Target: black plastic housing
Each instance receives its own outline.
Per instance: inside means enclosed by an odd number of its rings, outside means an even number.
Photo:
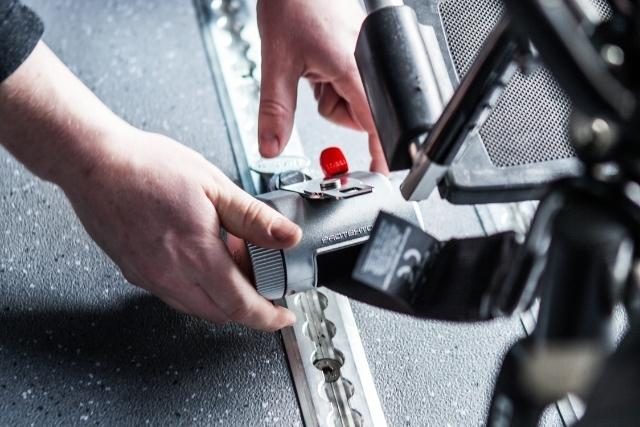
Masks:
[[[386,158],[391,170],[411,168],[412,162],[409,153],[409,143],[428,132],[440,115],[442,108],[442,102],[437,91],[434,75],[414,9],[406,6],[382,8],[368,15],[363,24],[357,43],[355,56]]]

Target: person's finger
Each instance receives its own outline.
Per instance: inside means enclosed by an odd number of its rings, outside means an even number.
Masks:
[[[284,307],[276,306],[261,296],[257,292],[235,265],[229,255],[223,243],[219,241],[219,248],[209,251],[210,258],[208,262],[209,269],[203,272],[203,278],[207,277],[207,283],[203,287],[204,291],[212,298],[216,300],[218,305],[229,320],[257,329],[268,331],[274,331],[295,323],[295,315]]]
[[[294,223],[270,207],[243,191],[216,169],[212,172],[215,174],[214,182],[215,188],[207,189],[207,194],[218,213],[221,222],[225,229],[236,236],[259,246],[276,249],[288,248],[298,243],[302,235],[301,229]]]
[[[205,320],[217,323],[223,323],[227,318],[216,304],[198,285],[186,286],[178,286],[170,288],[158,286],[143,279],[133,270],[127,269],[122,271],[127,281],[136,286],[146,290],[173,308],[183,313],[196,316]]]
[[[375,126],[364,88],[357,70],[354,69],[342,78],[335,81],[333,85],[337,94],[346,100],[350,106],[354,120],[357,121],[361,128],[370,133],[375,130]]]
[[[292,131],[297,99],[297,86],[300,75],[284,60],[267,54],[267,48],[263,48],[263,55],[267,55],[262,64],[262,74],[259,109],[258,128],[258,133],[260,153],[265,157],[273,157],[279,155],[286,145],[291,135]]]
[[[167,305],[179,312],[185,314],[190,315],[192,314],[186,307],[176,300],[173,300],[175,299],[169,297],[156,295],[154,294],[155,296]]]
[[[180,287],[179,292],[157,295],[162,300],[169,305],[181,312],[198,317],[204,320],[218,324],[224,323],[227,319],[226,315],[203,289],[198,285],[190,285],[187,287]]]
[[[217,305],[203,290],[199,284],[168,286],[150,282],[144,279],[132,269],[126,269],[125,278],[131,283],[151,293],[173,308],[183,313],[196,316],[205,320],[217,323],[222,323],[227,320],[224,314]]]
[[[245,241],[227,232],[227,237],[225,243],[230,255],[235,263],[246,277],[251,278],[252,274],[251,264],[247,248]]]
[[[356,71],[352,71],[349,75],[339,81],[336,85],[336,92],[348,101],[354,119],[369,135],[369,148],[372,159],[370,167],[371,170],[385,174],[389,174],[389,168],[378,136],[377,131],[363,86],[360,78]]]
[[[318,98],[318,111],[321,116],[334,123],[342,126],[356,130],[363,130],[359,123],[355,120],[348,102],[336,92],[332,84],[328,83],[322,84]]]
[[[321,94],[324,83],[315,83],[309,80],[309,82],[311,86],[314,93],[314,97],[316,101],[318,100]]]
[[[377,134],[369,134],[369,149],[372,159],[370,165],[370,171],[381,173],[385,175],[389,175],[390,171],[379,139]]]

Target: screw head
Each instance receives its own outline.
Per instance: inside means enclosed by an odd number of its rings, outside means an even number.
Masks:
[[[601,49],[601,55],[604,60],[611,66],[619,67],[624,64],[625,58],[625,54],[622,48],[616,45],[610,44],[605,44]]]
[[[320,185],[321,190],[325,191],[328,190],[339,189],[341,186],[341,180],[338,178],[334,178],[332,179],[328,179],[321,182]]]
[[[586,117],[580,114],[575,114],[573,119],[572,130],[572,135],[574,146],[580,151],[595,160],[602,159],[610,152],[617,141],[618,137],[618,133],[615,127],[610,122],[603,118],[599,117]]]

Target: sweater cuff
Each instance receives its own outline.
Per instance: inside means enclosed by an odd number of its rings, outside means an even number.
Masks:
[[[11,74],[24,62],[33,50],[43,34],[44,28],[43,23],[35,13],[31,10],[17,1],[13,1],[5,15],[0,15],[0,82],[4,81]]]

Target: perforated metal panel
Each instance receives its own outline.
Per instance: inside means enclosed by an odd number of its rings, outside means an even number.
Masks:
[[[515,166],[572,157],[576,155],[569,140],[569,118],[571,111],[570,101],[552,77],[547,69],[541,67],[526,77],[518,71],[503,94],[494,111],[480,130],[480,134],[492,162],[497,167]]]
[[[493,112],[480,130],[480,135],[493,165],[500,168],[524,165],[573,157],[574,151],[569,141],[568,127],[572,104],[546,68],[541,67],[526,76],[518,71],[503,94]],[[461,78],[468,70],[478,51],[503,12],[502,2],[498,0],[443,0],[439,6],[449,46],[457,72]],[[609,8],[604,0],[595,0],[594,4],[604,19],[609,15]]]

